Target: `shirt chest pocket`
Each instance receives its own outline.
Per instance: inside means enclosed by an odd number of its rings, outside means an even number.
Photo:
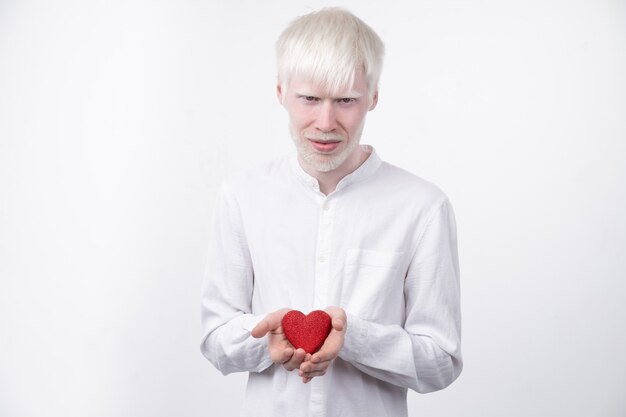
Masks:
[[[357,315],[361,318],[381,323],[392,323],[401,320],[404,303],[403,290],[405,274],[400,264],[404,253],[363,249],[348,249],[344,265],[341,298],[341,306],[348,311]]]

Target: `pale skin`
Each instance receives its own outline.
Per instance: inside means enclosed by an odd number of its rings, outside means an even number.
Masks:
[[[356,74],[353,86],[336,96],[331,96],[318,86],[299,78],[292,79],[284,93],[281,84],[277,85],[277,96],[279,101],[287,110],[298,152],[298,160],[304,171],[318,180],[321,192],[327,195],[333,192],[341,179],[355,170],[367,159],[367,155],[358,145],[367,113],[376,107],[378,100],[378,91],[369,94],[367,80],[360,69]],[[321,134],[334,135],[341,138],[336,148],[327,151],[315,149],[315,141],[309,138]],[[344,157],[346,158],[337,168],[326,172],[320,171],[314,164],[308,163],[303,156],[305,152],[311,154],[316,163]],[[343,155],[345,150],[353,144],[354,148],[348,155]]]
[[[318,86],[308,81],[296,78],[291,80],[285,92],[279,83],[277,87],[277,97],[288,112],[292,131],[298,152],[298,160],[304,171],[318,180],[321,192],[327,195],[333,192],[342,178],[354,171],[369,157],[358,145],[367,113],[376,107],[378,99],[377,90],[370,94],[363,71],[359,70],[356,74],[354,85],[336,96],[331,96]],[[344,343],[345,334],[348,325],[345,310],[336,306],[331,306],[324,309],[331,316],[332,330],[320,349],[312,354],[305,353],[303,349],[294,349],[284,335],[281,324],[282,317],[291,309],[285,308],[269,314],[252,330],[251,335],[257,339],[268,335],[269,353],[273,363],[282,365],[288,372],[297,369],[304,383],[308,383],[314,378],[325,374],[333,360],[337,358]],[[330,161],[338,163],[334,169],[322,170],[319,166]]]
[[[255,326],[251,333],[253,337],[260,338],[268,334],[268,345],[270,357],[273,363],[282,365],[288,371],[299,370],[299,375],[304,383],[308,383],[315,377],[324,375],[331,363],[338,355],[343,346],[347,324],[347,319],[345,311],[338,307],[331,306],[325,309],[331,318],[332,328],[322,347],[314,354],[305,353],[303,349],[294,349],[285,336],[281,324],[282,317],[291,309],[285,308],[269,314]]]

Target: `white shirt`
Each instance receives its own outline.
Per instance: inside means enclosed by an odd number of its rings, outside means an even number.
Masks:
[[[407,416],[406,389],[428,392],[444,388],[457,378],[462,369],[459,276],[455,222],[452,208],[446,196],[435,186],[403,170],[381,161],[372,147],[363,146],[370,156],[357,170],[343,178],[328,197],[320,192],[318,182],[302,170],[295,155],[243,173],[225,182],[218,193],[202,297],[202,316],[204,335],[201,352],[223,373],[250,371],[243,416],[262,417]],[[285,307],[305,312],[338,305],[347,312],[347,327],[344,346],[325,374],[304,385],[296,370],[288,373],[281,365],[271,364],[266,338],[254,339],[249,332],[266,314]]]

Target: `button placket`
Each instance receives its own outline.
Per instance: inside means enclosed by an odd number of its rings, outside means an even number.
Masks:
[[[314,309],[318,309],[322,310],[328,306],[328,291],[330,275],[331,254],[330,247],[333,227],[334,213],[333,206],[327,198],[322,201],[319,212],[318,233],[316,248],[315,278],[314,295]],[[325,390],[324,385],[326,381],[322,378],[315,378],[310,382],[311,388],[309,407],[309,417],[320,417],[325,415],[326,405],[326,400],[324,394]]]
[[[322,204],[320,208],[319,215],[318,236],[316,250],[315,282],[314,309],[323,309],[327,307],[328,289],[330,273],[330,246],[333,224],[333,211],[331,203],[326,199]]]

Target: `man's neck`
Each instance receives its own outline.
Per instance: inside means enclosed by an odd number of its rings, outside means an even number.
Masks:
[[[323,194],[328,195],[333,192],[334,192],[338,184],[343,178],[356,170],[366,161],[370,154],[364,150],[362,146],[359,145],[356,152],[354,152],[336,169],[326,172],[322,172],[315,170],[309,166],[298,157],[299,163],[303,170],[318,181],[320,190]]]

